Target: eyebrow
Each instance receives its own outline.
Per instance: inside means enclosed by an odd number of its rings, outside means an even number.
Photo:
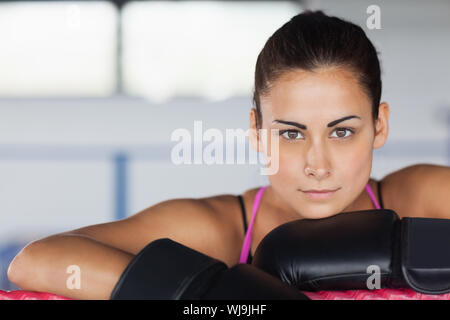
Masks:
[[[307,129],[307,126],[303,124],[295,122],[282,120],[277,119],[272,122],[274,122],[289,125],[291,125],[299,128],[305,130]],[[355,115],[351,115],[333,121],[327,124],[327,127],[332,127],[343,121],[348,120],[354,118],[360,119],[361,121],[361,118]]]

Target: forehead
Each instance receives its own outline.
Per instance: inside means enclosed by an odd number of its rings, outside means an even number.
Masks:
[[[307,113],[322,113],[326,111],[339,115],[343,112],[353,111],[362,114],[366,112],[370,112],[371,106],[371,101],[359,83],[354,73],[348,70],[340,68],[323,68],[312,72],[301,70],[290,71],[285,73],[273,83],[267,95],[261,98],[261,108],[263,113],[275,115],[293,115],[299,111]]]

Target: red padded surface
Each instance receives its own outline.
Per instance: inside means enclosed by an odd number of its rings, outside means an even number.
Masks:
[[[429,295],[416,292],[411,289],[380,289],[376,290],[358,290],[334,291],[302,292],[313,300],[450,300],[450,293],[435,295]]]
[[[438,295],[428,295],[419,293],[409,289],[381,289],[377,290],[358,290],[336,291],[329,291],[309,292],[303,291],[303,293],[313,300],[450,300],[450,293]],[[69,298],[49,293],[42,292],[24,291],[19,290],[15,291],[6,291],[0,290],[0,300],[73,300]]]
[[[24,291],[20,290],[12,291],[6,291],[0,290],[0,300],[73,300],[71,299],[66,297],[60,296],[54,294],[42,292]]]

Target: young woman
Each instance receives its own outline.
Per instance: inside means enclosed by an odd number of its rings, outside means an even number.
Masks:
[[[9,279],[23,290],[49,292],[78,299],[107,299],[124,269],[136,254],[151,241],[166,237],[225,262],[228,266],[251,261],[251,256],[264,236],[277,226],[296,219],[309,218],[316,219],[351,211],[387,208],[394,210],[399,216],[450,218],[450,167],[419,164],[391,173],[379,181],[370,178],[373,150],[384,145],[388,136],[389,105],[385,102],[380,103],[381,91],[380,66],[375,48],[360,27],[337,18],[327,16],[320,11],[299,14],[286,23],[269,38],[257,59],[255,76],[254,107],[250,112],[251,144],[259,152],[271,145],[276,137],[279,147],[279,171],[269,177],[270,185],[248,190],[241,195],[220,195],[198,199],[173,199],[159,203],[123,220],[90,226],[50,236],[30,243],[16,256],[8,271]],[[81,273],[81,289],[67,289],[67,268],[72,265],[79,266]],[[279,129],[279,134],[262,145],[258,129]]]

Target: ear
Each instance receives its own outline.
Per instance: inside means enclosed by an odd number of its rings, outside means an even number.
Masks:
[[[250,144],[253,150],[257,151],[255,152],[260,152],[259,144],[260,142],[258,131],[258,130],[256,126],[257,113],[255,108],[251,108],[250,113],[250,121],[249,138]]]
[[[389,119],[389,107],[388,103],[384,102],[380,103],[379,108],[378,118],[375,123],[375,136],[373,146],[374,150],[375,149],[382,147],[385,143],[387,139],[389,131],[388,121]]]

